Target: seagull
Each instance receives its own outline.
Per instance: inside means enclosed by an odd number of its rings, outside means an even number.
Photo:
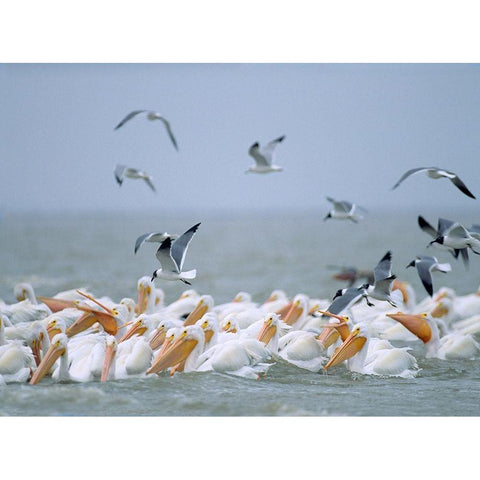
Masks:
[[[193,236],[201,223],[198,223],[192,227],[172,242],[172,238],[169,236],[162,242],[156,253],[156,256],[162,267],[154,271],[152,277],[152,283],[156,277],[172,281],[179,280],[186,284],[191,285],[187,280],[195,278],[196,274],[196,269],[185,272],[181,271],[188,246]]]
[[[475,199],[476,197],[471,193],[463,182],[455,173],[442,169],[435,167],[420,167],[406,171],[398,181],[392,188],[392,190],[396,188],[408,177],[416,173],[425,172],[428,177],[434,179],[444,178],[448,178],[454,185],[466,195],[471,198]]]
[[[438,218],[438,226],[436,230],[431,224],[429,224],[422,216],[418,216],[418,224],[420,228],[431,236],[435,239],[443,235],[443,233],[455,223],[449,220]],[[465,266],[468,267],[469,260],[468,253],[468,248],[457,249],[453,249],[439,243],[437,243],[438,247],[444,249],[448,251],[457,259],[460,253]],[[472,226],[472,230],[474,230],[475,226],[476,225]]]
[[[120,186],[121,186],[123,182],[125,177],[133,179],[143,179],[149,186],[154,192],[157,192],[152,182],[152,177],[145,172],[133,168],[127,167],[123,165],[117,165],[114,171],[115,178]]]
[[[179,237],[175,234],[170,234],[166,232],[151,232],[143,234],[136,239],[134,253],[136,254],[138,250],[144,242],[161,243],[168,237],[171,238],[172,241]]]
[[[364,218],[356,213],[356,209],[362,210],[366,213],[366,209],[355,204],[347,201],[337,201],[332,198],[327,196],[326,199],[333,204],[333,209],[324,217],[324,221],[329,218],[343,220],[349,219],[355,223]]]
[[[459,223],[453,223],[450,227],[446,228],[437,238],[430,242],[429,246],[436,243],[455,249],[469,248],[476,254],[480,255],[480,233],[474,231],[470,232],[462,225]]]
[[[406,268],[415,266],[418,274],[425,288],[431,297],[433,295],[432,276],[432,271],[439,271],[443,273],[447,273],[452,269],[449,263],[442,264],[438,263],[437,258],[432,256],[418,256],[408,264]]]
[[[397,307],[391,298],[392,288],[393,282],[397,277],[391,273],[392,256],[391,251],[388,251],[382,258],[374,269],[374,284],[368,287],[367,292],[369,296],[375,299],[389,302],[392,306]]]
[[[170,125],[166,118],[159,113],[154,111],[142,110],[136,110],[131,112],[116,126],[114,130],[118,129],[130,120],[140,114],[145,114],[147,119],[152,121],[155,120],[161,120],[165,126],[168,134],[176,150],[178,151],[178,147]]]
[[[261,173],[280,172],[284,168],[271,163],[273,162],[274,150],[278,143],[282,142],[286,136],[284,135],[271,141],[265,146],[261,148],[258,142],[254,143],[250,148],[248,152],[255,160],[255,165],[249,167],[245,172],[246,173],[252,172],[253,173]]]
[[[344,310],[352,305],[361,297],[365,298],[366,301],[369,306],[375,306],[368,299],[367,289],[369,286],[368,284],[364,284],[359,287],[352,287],[344,289],[339,289],[336,293],[331,304],[327,309],[327,311],[333,314],[340,314]]]

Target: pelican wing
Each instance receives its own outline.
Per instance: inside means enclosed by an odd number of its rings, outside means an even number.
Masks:
[[[177,264],[173,259],[171,255],[171,250],[172,242],[170,237],[167,237],[161,244],[156,252],[156,256],[161,265],[163,271],[169,271],[177,273],[180,273],[180,269],[178,268]]]
[[[117,165],[114,171],[114,174],[117,181],[119,185],[122,185],[124,178],[125,171],[127,167],[123,165]]]
[[[170,253],[173,260],[177,266],[179,272],[181,272],[183,265],[184,259],[190,242],[193,236],[201,223],[197,223],[183,234],[176,239],[171,245]]]
[[[427,167],[418,167],[420,168],[416,168],[406,171],[402,176],[392,188],[392,190],[396,188],[408,177],[414,174],[429,170],[431,168]]]
[[[157,119],[161,120],[164,124],[166,128],[168,134],[172,143],[177,151],[178,151],[178,146],[175,138],[172,131],[170,124],[167,119],[162,116],[156,116]]]
[[[121,121],[114,129],[115,130],[119,129],[122,126],[127,122],[136,116],[141,113],[146,112],[146,110],[135,110],[130,113],[123,119]]]

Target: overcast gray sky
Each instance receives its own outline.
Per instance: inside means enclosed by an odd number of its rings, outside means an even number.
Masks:
[[[480,199],[480,66],[464,64],[90,64],[9,64],[0,66],[0,88],[2,93],[0,210],[139,210],[190,210],[302,208],[328,211],[325,195],[356,202],[369,209],[414,208],[417,204],[461,208],[478,206],[446,180],[433,181],[417,174],[392,192],[390,188],[408,168],[433,165],[456,171],[475,195]],[[253,142],[265,143],[285,133],[287,139],[276,148],[276,163],[284,167],[284,172],[265,175],[244,175],[244,171],[253,161],[246,152]],[[175,152],[161,123],[136,118],[115,132],[114,127],[130,110],[151,109],[163,113],[170,121],[181,151]],[[112,175],[117,162],[142,169],[153,175],[157,190],[155,195],[142,181],[126,181],[120,189]]]

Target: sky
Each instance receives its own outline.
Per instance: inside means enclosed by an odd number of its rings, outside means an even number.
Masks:
[[[392,192],[391,187],[407,169],[422,166],[436,166],[455,171],[480,200],[480,66],[469,64],[92,64],[0,64],[0,88],[3,93],[0,152],[2,168],[0,212],[105,211],[256,211],[313,210],[324,216],[329,208],[326,196],[358,203],[369,210],[413,209],[419,204],[440,208],[476,208],[476,204],[445,179],[434,181],[421,174],[410,178]],[[281,135],[287,136],[277,148],[275,162],[284,167],[284,172],[265,175],[244,174],[253,161],[247,151],[254,142],[265,143]],[[161,122],[150,122],[139,116],[114,132],[114,127],[128,112],[139,108],[161,112],[170,122],[179,146],[179,153],[173,148]],[[153,193],[143,181],[127,179],[120,188],[112,175],[117,163],[137,168],[152,174],[157,193]]]

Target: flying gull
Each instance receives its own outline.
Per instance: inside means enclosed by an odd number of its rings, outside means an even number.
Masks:
[[[173,281],[179,280],[191,286],[191,283],[187,281],[196,277],[196,269],[188,271],[182,272],[183,263],[190,241],[201,223],[197,223],[183,234],[173,241],[169,235],[162,243],[156,252],[156,256],[162,267],[154,271],[152,277],[152,282],[156,278]]]
[[[438,263],[437,258],[432,256],[418,256],[408,264],[406,268],[415,266],[418,274],[425,288],[431,297],[433,295],[432,274],[433,271],[439,271],[443,273],[446,273],[452,269],[449,263],[442,264]]]
[[[468,231],[464,226],[459,223],[453,223],[450,227],[444,230],[437,238],[430,242],[430,245],[437,243],[453,249],[458,249],[469,248],[476,254],[480,255],[480,233],[473,231]]]
[[[169,236],[173,241],[179,236],[175,234],[170,234],[166,232],[150,232],[141,235],[136,239],[134,253],[136,254],[138,250],[144,242],[161,243]]]
[[[463,182],[455,173],[442,169],[435,167],[420,167],[406,171],[398,181],[392,188],[392,190],[396,188],[408,177],[417,173],[425,172],[428,177],[434,179],[444,178],[448,178],[454,185],[466,195],[471,198],[475,199],[476,197],[471,193]]]
[[[121,186],[123,182],[125,177],[133,179],[143,179],[154,192],[157,192],[152,182],[152,177],[147,174],[147,173],[140,170],[124,166],[125,165],[117,165],[114,171],[115,178],[120,186]]]
[[[364,284],[359,287],[352,287],[344,289],[339,289],[336,293],[331,304],[327,309],[327,311],[333,314],[340,314],[344,310],[348,308],[359,300],[359,299],[364,298],[369,306],[375,306],[368,299],[367,289],[369,285],[368,284]]]
[[[391,298],[393,282],[397,277],[391,273],[392,256],[391,251],[388,251],[382,258],[374,269],[374,284],[368,287],[367,292],[370,297],[379,300],[389,302],[392,306],[397,307]]]
[[[170,124],[166,118],[159,113],[154,111],[142,110],[136,110],[131,112],[116,126],[114,130],[116,130],[123,126],[128,121],[140,114],[145,114],[146,118],[151,121],[156,120],[161,120],[165,126],[168,134],[176,150],[178,151],[178,146],[172,131]]]
[[[271,141],[265,146],[261,148],[258,142],[254,143],[250,148],[248,152],[255,160],[255,165],[249,167],[245,172],[246,173],[250,172],[255,173],[262,173],[279,172],[283,170],[283,168],[272,163],[273,161],[275,147],[284,140],[285,136],[284,135]]]
[[[356,211],[357,209],[362,210],[366,213],[366,209],[355,204],[347,201],[337,201],[332,198],[327,196],[326,199],[333,204],[332,210],[324,217],[324,221],[330,218],[334,219],[345,220],[350,220],[356,223],[363,218],[362,216],[357,214]]]

